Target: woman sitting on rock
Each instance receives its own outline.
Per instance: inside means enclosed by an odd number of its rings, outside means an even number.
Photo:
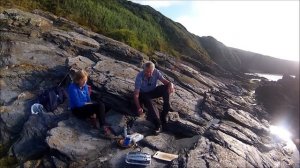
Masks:
[[[77,71],[74,75],[73,79],[73,83],[70,84],[68,88],[69,101],[72,113],[77,117],[81,119],[84,119],[96,115],[96,118],[98,118],[102,133],[110,137],[111,133],[109,126],[106,126],[105,117],[105,106],[102,102],[96,103],[92,103],[91,100],[89,93],[88,85],[86,83],[88,78],[88,74],[86,71],[82,70],[81,71]],[[96,126],[95,123],[94,126]]]

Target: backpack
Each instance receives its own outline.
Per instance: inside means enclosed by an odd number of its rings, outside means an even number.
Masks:
[[[49,112],[51,111],[52,113],[58,106],[58,105],[62,104],[65,100],[66,99],[66,95],[64,89],[61,87],[54,87],[43,91],[38,97],[38,103],[43,105],[45,109]]]

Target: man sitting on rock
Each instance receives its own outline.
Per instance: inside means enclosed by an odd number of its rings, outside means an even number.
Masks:
[[[173,83],[165,79],[162,75],[159,70],[155,69],[155,65],[151,62],[148,62],[143,65],[143,71],[139,72],[137,75],[135,82],[134,101],[137,108],[137,111],[140,116],[143,112],[143,108],[142,110],[141,104],[144,104],[148,111],[148,116],[151,122],[152,121],[155,125],[155,133],[157,134],[162,131],[161,130],[161,124],[165,124],[167,115],[170,110],[170,106],[169,99],[171,93],[175,91]],[[159,113],[157,108],[153,105],[152,99],[159,98],[159,97],[163,97],[163,109],[161,113]],[[164,85],[157,86],[157,80],[160,80]]]

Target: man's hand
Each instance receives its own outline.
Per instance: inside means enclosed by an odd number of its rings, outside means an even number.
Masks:
[[[174,92],[175,92],[174,84],[170,82],[168,86],[168,93],[170,94]]]
[[[143,114],[143,110],[140,106],[140,108],[138,108],[138,114],[139,116]]]
[[[139,116],[143,114],[143,109],[141,107],[139,100],[139,90],[135,90],[134,95],[134,101],[137,108],[137,112]]]

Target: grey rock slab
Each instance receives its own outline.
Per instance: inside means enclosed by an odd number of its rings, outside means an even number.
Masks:
[[[221,122],[223,123],[219,124],[219,128],[218,126],[217,129],[238,139],[239,139],[245,143],[251,144],[252,145],[261,141],[260,137],[254,133],[254,132],[247,128],[243,127],[240,125],[230,121],[223,121]]]
[[[255,147],[251,145],[248,145],[231,136],[219,131],[216,131],[210,130],[210,135],[208,136],[210,140],[211,140],[228,149],[244,159],[248,162],[253,166],[255,167],[259,167],[262,165],[265,167],[277,167],[276,165],[284,164],[286,158],[290,163],[292,158],[288,159],[284,156],[285,154],[279,151],[275,154],[281,156],[281,159],[279,160],[274,159],[274,157],[270,157],[269,153],[267,152],[262,153]]]
[[[175,141],[175,140],[174,136],[164,133],[160,133],[159,135],[155,136],[148,136],[143,139],[143,143],[147,144],[148,147],[152,149],[161,151],[168,152],[174,151],[174,146],[172,146]]]
[[[5,111],[0,114],[3,121],[9,129],[14,130],[12,131],[17,132],[18,129],[19,131],[23,123],[24,123],[26,119],[30,113],[30,109],[28,105],[28,102],[26,102],[20,101],[22,102],[17,101],[12,105],[3,107]]]
[[[199,139],[199,140],[196,148],[190,151],[188,155],[187,167],[194,167],[192,168],[201,167],[221,167],[219,168],[226,167],[255,167],[249,163],[243,158],[231,151],[215,143],[210,141],[204,137],[203,137]]]
[[[67,66],[77,69],[85,69],[89,67],[91,67],[96,64],[91,60],[89,58],[85,57],[78,55],[80,56],[74,57],[69,57],[66,61]]]
[[[254,116],[249,113],[246,112],[242,110],[238,110],[228,109],[229,110],[225,113],[232,118],[237,122],[240,124],[245,126],[251,129],[256,131],[258,133],[268,133],[269,131],[269,129],[267,128],[258,121]]]
[[[72,160],[82,160],[90,157],[94,157],[98,155],[103,150],[110,147],[111,143],[109,140],[99,138],[100,133],[99,130],[92,131],[86,124],[79,120],[74,118],[67,119],[69,120],[59,122],[58,126],[52,129],[47,133],[49,134],[46,141],[50,148],[58,150],[61,153],[67,156]]]
[[[51,28],[53,23],[52,21],[45,18],[41,16],[34,14],[22,11],[18,9],[6,9],[3,13],[8,16],[8,18],[17,22],[19,22],[23,25],[25,25],[29,23],[30,25],[40,27],[46,29],[47,29]]]
[[[93,37],[93,39],[94,39],[101,44],[100,47],[100,53],[104,54],[117,60],[124,61],[135,65],[141,67],[142,64],[147,60],[149,60],[148,56],[142,53],[137,50],[132,48],[125,44],[114,40],[99,34]]]
[[[29,42],[15,41],[10,46],[10,50],[9,48],[11,58],[9,59],[13,60],[10,62],[13,64],[22,64],[35,65],[38,67],[42,68],[44,67],[49,68],[53,68],[59,65],[63,65],[66,59],[60,55],[57,54],[57,51],[63,51],[59,49],[54,45],[50,43],[44,42],[44,41],[39,44],[37,44]],[[53,61],[48,61],[51,60]]]
[[[133,122],[129,131],[131,133],[135,133],[135,132],[143,134],[144,136],[145,138],[145,136],[153,134],[153,131],[155,127],[155,125],[151,122],[145,119],[145,116],[141,117],[140,117],[134,120],[134,122]]]
[[[79,47],[79,48],[83,48],[87,47],[93,49],[98,49],[100,45],[98,42],[93,39],[78,33],[74,32],[68,32],[57,29],[54,29],[50,31],[43,34],[46,37],[48,41],[53,41],[56,43],[63,44],[67,44]]]
[[[20,136],[17,140],[12,146],[11,149],[14,155],[15,156],[16,156],[19,161],[33,160],[39,158],[42,154],[46,152],[48,148],[44,140],[45,140],[47,132],[47,130],[55,126],[58,121],[64,119],[67,115],[63,114],[57,115],[55,115],[51,113],[39,113],[37,114],[31,115],[24,125],[20,134]]]
[[[203,134],[204,132],[204,128],[189,121],[182,119],[177,112],[169,112],[167,116],[167,122],[166,126],[168,130],[169,131],[175,134],[183,136],[188,136],[190,137],[196,135]]]

